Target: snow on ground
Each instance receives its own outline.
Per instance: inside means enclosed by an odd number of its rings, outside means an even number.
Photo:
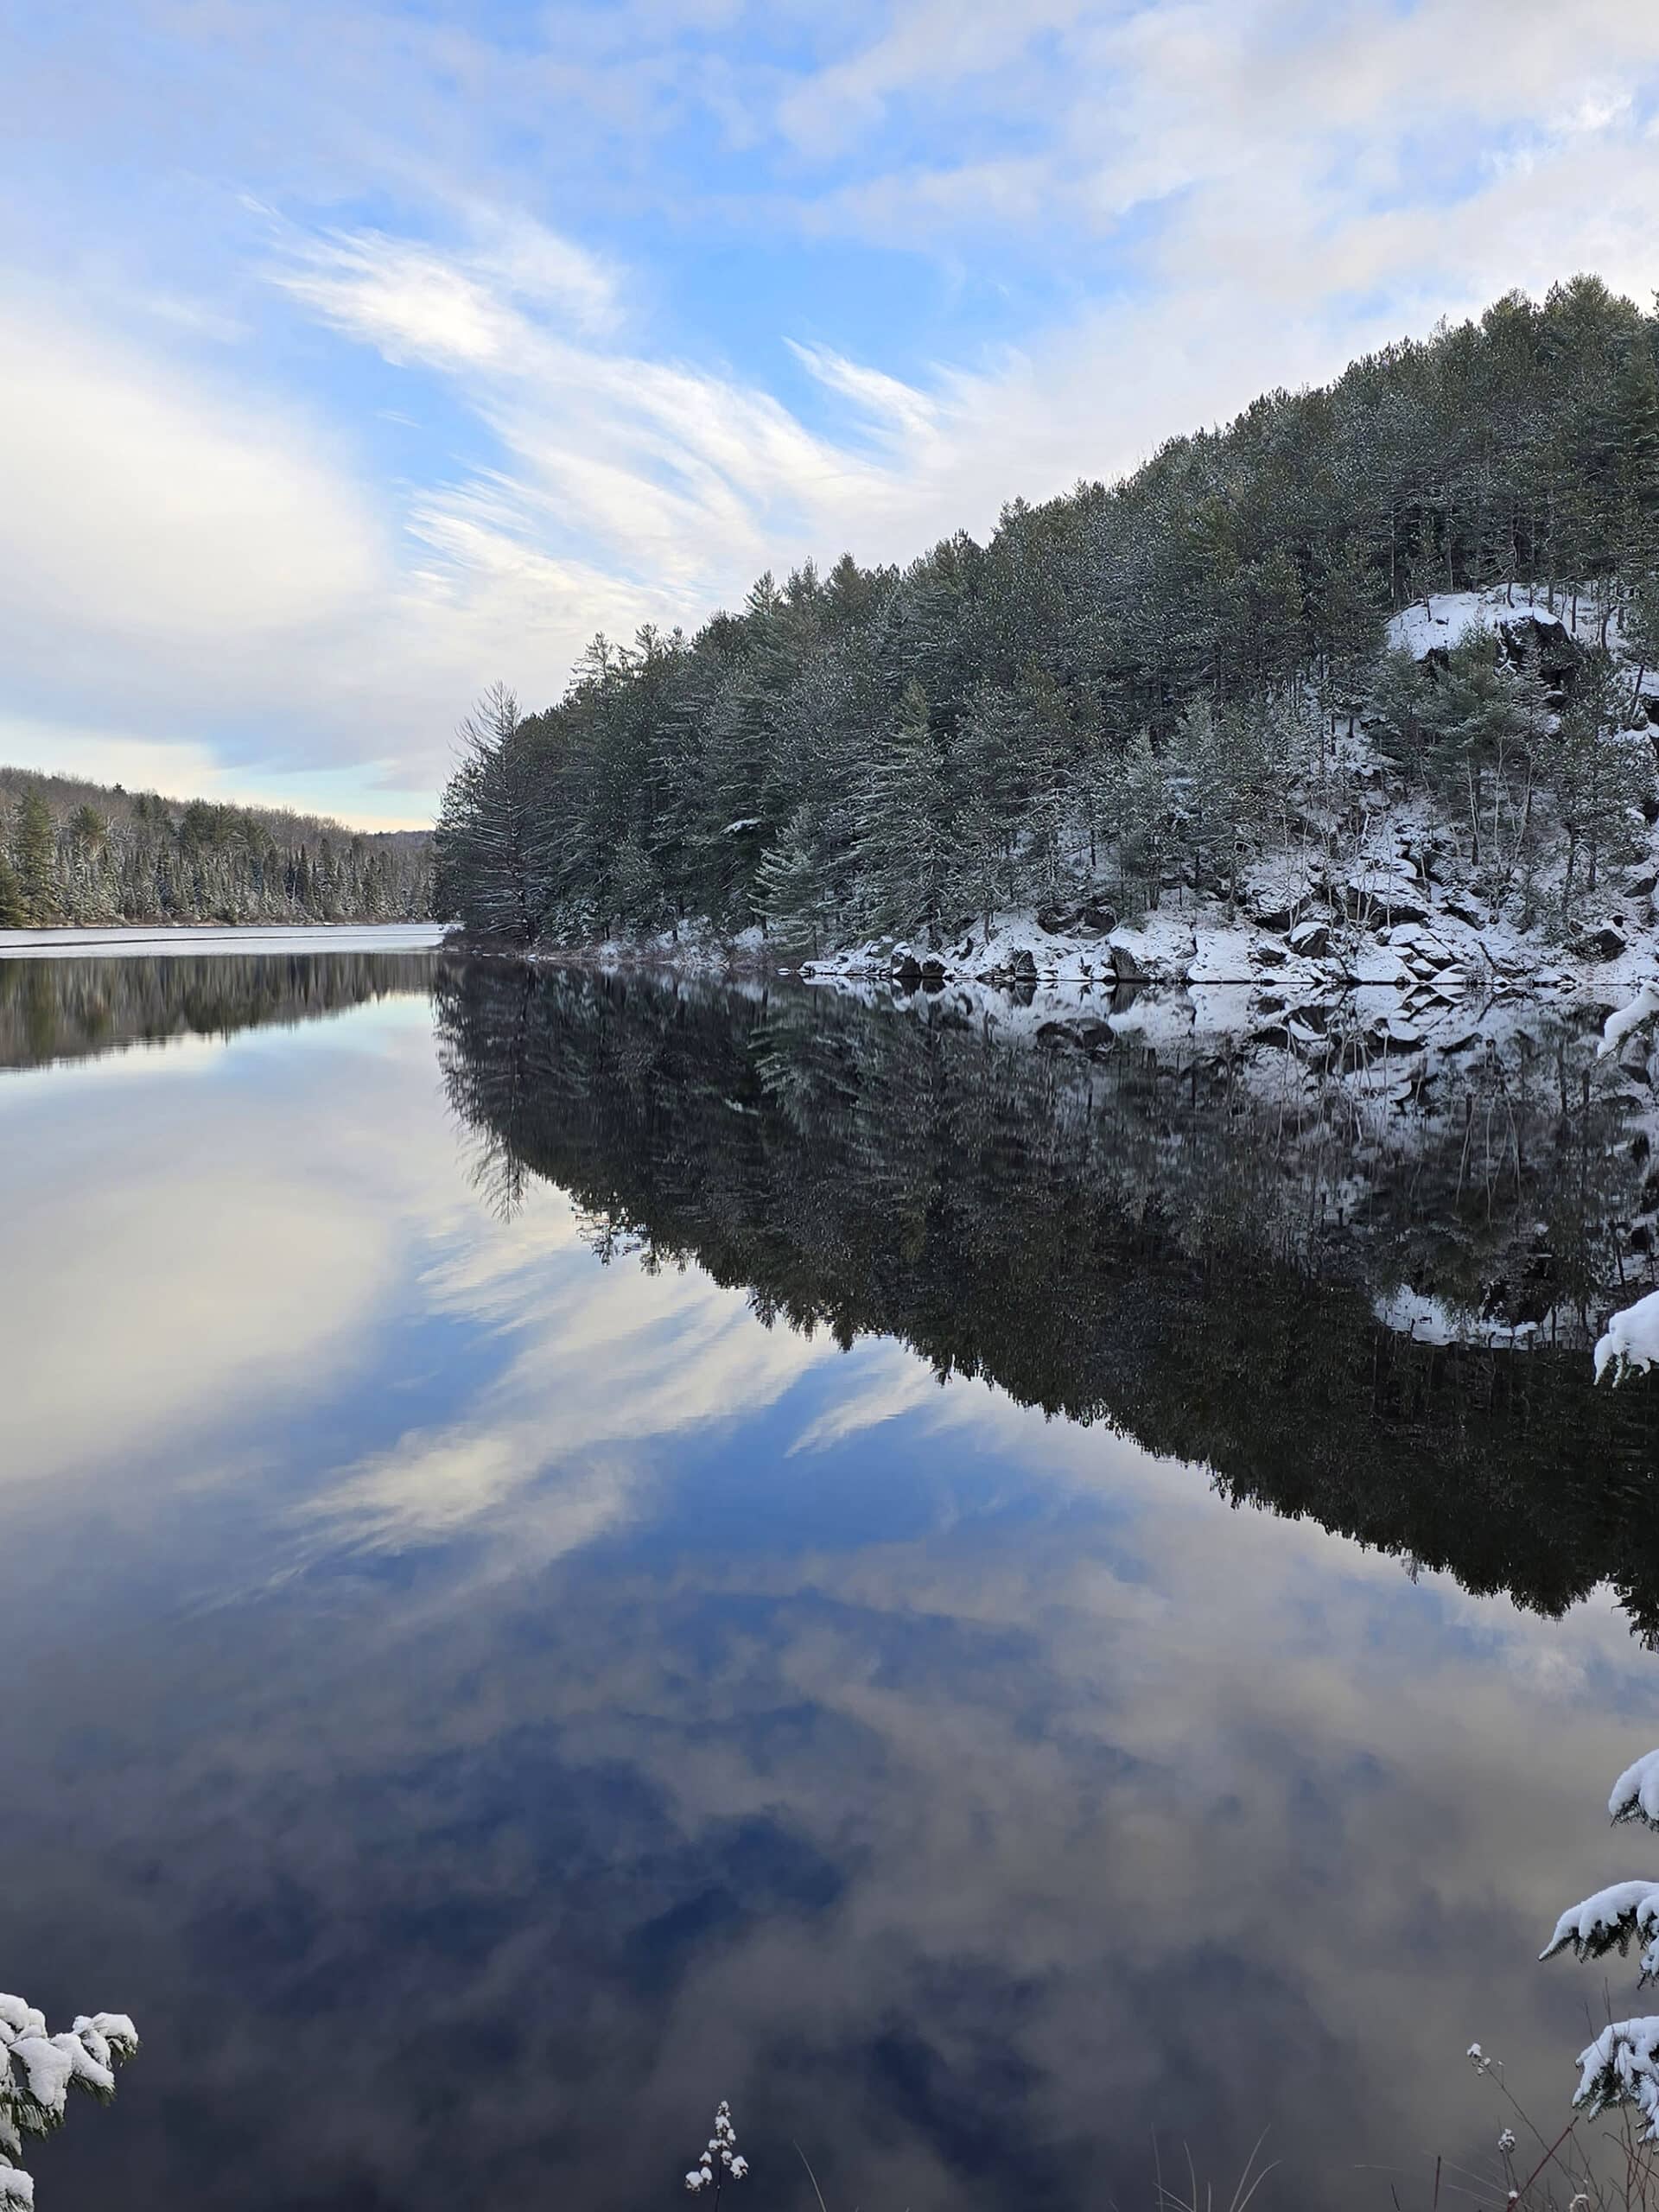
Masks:
[[[1373,1312],[1381,1325],[1420,1344],[1439,1346],[1462,1344],[1492,1348],[1516,1345],[1548,1325],[1530,1320],[1511,1325],[1453,1312],[1441,1299],[1402,1286],[1374,1299]]]
[[[1566,633],[1572,623],[1571,602],[1565,600],[1556,612],[1541,593],[1529,597],[1527,587],[1499,583],[1483,590],[1434,594],[1392,616],[1388,626],[1388,643],[1392,648],[1406,647],[1420,660],[1433,650],[1451,650],[1477,629],[1496,630],[1530,619],[1547,626],[1556,625]],[[1586,595],[1580,599],[1577,632],[1586,639],[1599,634],[1599,615]]]

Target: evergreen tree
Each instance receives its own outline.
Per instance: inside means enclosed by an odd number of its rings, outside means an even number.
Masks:
[[[940,941],[941,902],[947,875],[950,831],[941,747],[931,728],[927,699],[913,680],[906,685],[893,726],[873,766],[866,794],[859,850],[870,916],[875,925],[906,936],[919,931],[929,948],[937,949]]]
[[[60,918],[56,833],[50,810],[38,789],[26,789],[17,805],[14,834],[16,872],[31,924],[44,927]]]
[[[781,952],[816,956],[821,950],[830,909],[810,809],[804,805],[797,809],[762,857],[757,881],[756,905],[770,939]]]
[[[469,930],[531,946],[540,934],[548,894],[542,814],[537,805],[542,768],[531,728],[521,722],[514,694],[498,683],[460,727],[462,763],[447,788],[436,835],[438,865],[446,902],[451,899]],[[308,904],[317,893],[304,878],[308,855],[301,852],[302,887],[296,893]]]
[[[1543,769],[1567,840],[1560,899],[1560,917],[1564,931],[1573,927],[1582,898],[1594,893],[1601,867],[1633,858],[1640,849],[1641,807],[1653,795],[1655,757],[1645,736],[1634,734],[1624,727],[1626,699],[1609,655],[1599,649],[1590,655],[1567,708],[1546,736]]]
[[[30,912],[16,871],[3,846],[0,844],[0,929],[11,930],[28,928],[30,921]]]

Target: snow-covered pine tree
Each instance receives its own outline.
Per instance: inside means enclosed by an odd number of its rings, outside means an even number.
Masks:
[[[39,791],[27,790],[17,804],[14,835],[16,872],[30,920],[37,925],[47,925],[57,917],[59,891],[56,832],[49,809]]]
[[[69,2031],[50,2035],[42,2012],[16,1996],[0,1993],[0,2212],[29,2212],[35,2202],[34,2178],[19,2164],[24,2138],[46,2136],[63,2123],[72,2087],[106,2101],[114,2093],[116,2064],[136,2053],[139,2041],[130,2019],[124,2014],[78,2015]]]
[[[931,728],[927,698],[914,680],[906,685],[892,731],[872,766],[857,853],[864,894],[876,925],[906,933],[918,927],[930,948],[938,945],[941,900],[948,858],[949,828],[941,748]]]
[[[1121,887],[1126,909],[1157,908],[1160,899],[1164,869],[1173,845],[1173,812],[1165,765],[1153,746],[1149,734],[1143,730],[1135,736],[1122,758],[1115,792]]]
[[[1632,685],[1630,719],[1634,722],[1641,719],[1643,682],[1649,671],[1659,666],[1659,563],[1644,563],[1630,580],[1632,590],[1623,612],[1622,626],[1625,651],[1636,664]]]
[[[817,854],[811,810],[804,804],[798,806],[762,856],[757,877],[756,905],[772,942],[782,951],[817,955],[831,912]]]
[[[987,684],[976,689],[959,724],[955,747],[959,805],[954,848],[953,892],[961,903],[979,913],[988,939],[997,905],[1013,906],[1017,897],[1014,846],[1024,823],[1027,782],[1037,749],[1037,734],[1027,701],[1001,687]]]
[[[537,804],[541,766],[520,717],[516,697],[505,686],[497,683],[461,725],[461,763],[445,791],[435,835],[440,878],[470,931],[525,945],[533,944],[540,931],[547,895],[540,850],[542,839]]]
[[[1567,706],[1551,728],[1547,718],[1539,747],[1541,772],[1551,786],[1567,842],[1560,893],[1560,918],[1563,929],[1572,929],[1581,895],[1594,891],[1600,865],[1633,859],[1642,849],[1640,808],[1652,794],[1655,758],[1647,739],[1625,728],[1629,702],[1610,654],[1596,647],[1586,655]]]
[[[1609,1885],[1563,1911],[1541,1957],[1547,1960],[1569,1947],[1580,1961],[1599,1959],[1615,1948],[1624,1956],[1633,1938],[1641,1943],[1637,1987],[1659,1977],[1659,1878],[1632,1879]],[[1659,2142],[1659,2016],[1612,2020],[1580,2055],[1580,2081],[1573,2102],[1592,2118],[1610,2107],[1633,2103],[1644,2117],[1646,2139]],[[1608,1801],[1609,1817],[1614,1824],[1634,1821],[1659,1829],[1659,1749],[1637,1760],[1617,1779]]]
[[[27,928],[31,918],[21,884],[6,850],[3,839],[3,811],[0,810],[0,930]]]

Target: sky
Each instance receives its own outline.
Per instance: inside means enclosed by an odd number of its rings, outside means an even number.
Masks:
[[[467,705],[499,678],[531,709],[553,702],[590,638],[698,621],[804,558],[906,561],[953,529],[988,533],[1002,503],[1128,470],[1172,434],[1227,418],[1262,390],[1322,380],[1367,348],[1589,268],[1647,306],[1659,281],[1659,9],[1632,0],[1030,0],[622,1],[432,0],[0,0],[0,760],[166,791],[315,807],[367,825],[429,820]]]

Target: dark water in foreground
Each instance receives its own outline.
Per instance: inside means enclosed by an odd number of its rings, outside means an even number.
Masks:
[[[1427,2204],[1436,2152],[1489,2175],[1505,2110],[1461,2057],[1478,2037],[1554,2133],[1599,1974],[1532,1961],[1560,1904],[1646,1859],[1600,1813],[1613,1774],[1659,1738],[1654,1384],[1592,1394],[1586,1345],[1608,1307],[1649,1287],[1642,1083],[1588,1071],[1582,1036],[1508,1032],[1375,1069],[1351,1048],[1147,1041],[1089,1009],[1016,1047],[973,1018],[442,968],[426,955],[232,957],[0,966],[0,1981],[48,2010],[130,2009],[146,2040],[117,2098],[30,2156],[43,2207],[667,2206],[725,2095],[754,2168],[741,2202],[806,2208],[805,2150],[830,2208],[1151,2204],[1154,2139],[1224,2183],[1267,2128],[1270,2206]],[[1411,1300],[1453,1344],[1414,1344],[1397,1324]]]

